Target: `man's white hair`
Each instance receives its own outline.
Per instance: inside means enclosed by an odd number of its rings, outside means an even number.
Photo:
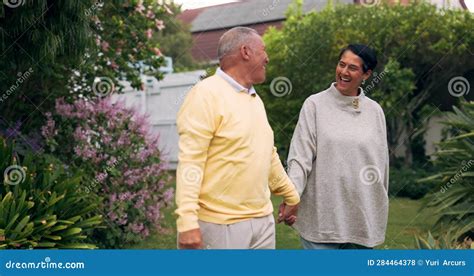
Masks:
[[[243,44],[251,39],[251,37],[259,34],[255,30],[247,27],[235,27],[225,32],[220,38],[218,45],[218,56],[219,60],[220,60],[227,55],[233,51],[237,49]]]

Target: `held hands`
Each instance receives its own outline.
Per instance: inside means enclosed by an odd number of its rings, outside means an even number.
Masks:
[[[178,249],[202,249],[203,246],[202,241],[201,233],[199,228],[198,228],[187,231],[178,233]]]
[[[278,223],[280,223],[284,220],[285,224],[290,226],[294,224],[296,222],[298,209],[298,204],[293,206],[291,206],[287,205],[283,202],[279,207]]]
[[[199,228],[198,228],[178,233],[178,249],[202,249],[203,246],[201,232]],[[283,203],[279,207],[279,213],[277,222],[280,223],[284,221],[286,225],[292,226],[296,221],[298,209],[298,205],[290,206]]]

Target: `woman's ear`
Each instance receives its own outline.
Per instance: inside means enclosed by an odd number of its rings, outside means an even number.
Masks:
[[[373,71],[369,69],[368,71],[363,74],[363,80],[365,81],[371,76],[372,72]]]

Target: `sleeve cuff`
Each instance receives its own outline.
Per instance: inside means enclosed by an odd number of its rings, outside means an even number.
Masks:
[[[296,191],[295,192],[295,193],[289,197],[284,200],[286,205],[293,206],[299,204],[300,200],[300,197]]]
[[[177,220],[177,231],[179,232],[183,232],[199,228],[199,225],[197,217],[195,218],[188,217],[182,218],[184,217],[179,217]]]

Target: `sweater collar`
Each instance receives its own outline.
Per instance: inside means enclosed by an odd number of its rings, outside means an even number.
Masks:
[[[358,96],[345,96],[336,88],[335,83],[332,83],[329,89],[328,89],[330,94],[331,94],[336,101],[337,105],[343,109],[349,111],[353,111],[359,113],[361,112],[361,107],[362,103],[365,99],[365,95],[363,90],[360,86],[359,88],[359,92],[360,92]]]

